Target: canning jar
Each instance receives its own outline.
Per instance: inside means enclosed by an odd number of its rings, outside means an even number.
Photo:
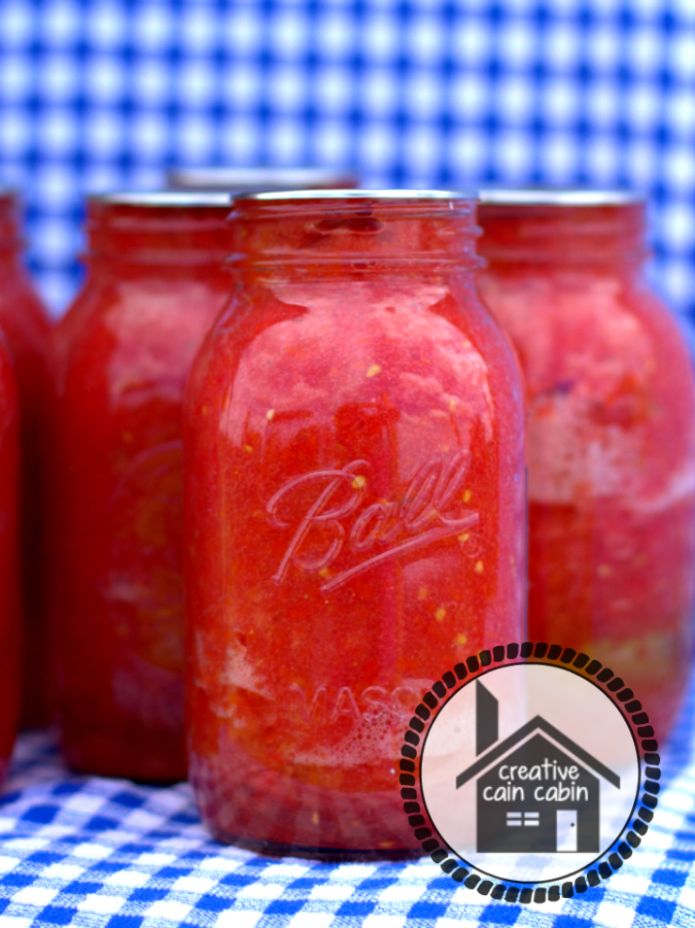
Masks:
[[[20,499],[21,539],[22,608],[25,629],[24,670],[22,677],[22,722],[31,728],[50,721],[51,710],[45,621],[41,579],[43,554],[42,528],[45,482],[42,464],[47,452],[46,427],[50,386],[49,363],[50,327],[48,317],[23,264],[18,197],[12,191],[0,190],[0,322],[11,357],[19,391],[22,462]]]
[[[10,349],[4,337],[0,334],[0,563],[3,567],[0,571],[0,783],[4,779],[14,743],[19,714],[20,694],[20,641],[22,637],[22,627],[20,607],[20,553],[19,522],[20,504],[19,465],[19,400]]]
[[[183,601],[181,567],[182,476],[181,471],[181,411],[184,385],[192,359],[231,286],[223,262],[229,253],[228,228],[229,198],[223,195],[159,194],[98,197],[89,200],[87,214],[88,246],[86,283],[57,331],[57,386],[56,393],[51,575],[61,741],[69,765],[78,771],[145,780],[175,780],[185,776],[183,720]]]
[[[477,297],[474,207],[471,201],[445,192],[314,191],[238,197],[233,214],[237,288],[195,361],[187,395],[184,432],[188,646],[189,772],[202,814],[216,837],[268,851],[350,856],[399,854],[417,849],[400,801],[397,769],[403,731],[424,689],[465,656],[483,647],[518,638],[522,631],[523,569],[523,418],[521,376],[510,344]]]
[[[682,697],[691,662],[695,589],[695,388],[689,350],[679,325],[650,287],[645,275],[645,204],[632,194],[574,191],[495,191],[485,193],[479,215],[484,232],[480,248],[489,265],[481,277],[482,296],[514,341],[525,374],[528,402],[530,537],[529,635],[581,649],[611,666],[632,688],[664,735]]]

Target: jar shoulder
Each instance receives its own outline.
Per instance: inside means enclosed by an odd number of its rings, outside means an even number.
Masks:
[[[381,377],[381,383],[408,370],[438,378],[457,370],[459,374],[469,368],[491,376],[493,367],[507,372],[512,381],[517,374],[516,361],[505,334],[486,309],[473,286],[449,280],[422,280],[406,278],[396,281],[280,282],[273,286],[258,284],[239,290],[219,318],[207,342],[204,366],[227,371],[228,378],[255,368],[281,378],[310,368],[315,376],[333,380],[339,375],[369,380]]]
[[[530,386],[557,370],[587,376],[599,369],[630,370],[635,378],[647,378],[665,364],[676,374],[689,375],[692,364],[692,339],[685,321],[672,312],[643,275],[629,273],[591,272],[584,270],[548,273],[538,269],[531,272],[488,269],[480,277],[481,295],[493,314],[508,333],[517,348]]]
[[[18,367],[46,366],[50,346],[52,324],[46,308],[34,287],[26,271],[22,266],[12,270],[4,277],[2,290],[0,294],[0,325],[7,338]],[[19,370],[20,378],[23,372]]]
[[[472,292],[458,295],[455,288],[429,285],[387,292],[370,287],[282,289],[265,292],[247,288],[223,314],[198,357],[189,383],[185,419],[188,438],[204,457],[215,446],[224,457],[236,448],[243,462],[262,446],[268,448],[262,467],[296,472],[300,462],[342,462],[375,454],[378,447],[386,458],[396,460],[407,477],[429,455],[450,455],[456,449],[475,449],[476,456],[499,455],[511,469],[520,466],[523,443],[523,387],[517,363],[508,341]]]
[[[163,276],[132,280],[88,278],[87,282],[56,327],[54,345],[59,382],[72,378],[93,383],[127,382],[134,386],[160,382],[173,384],[180,391],[194,356],[226,299],[226,280],[213,274],[210,280],[167,279]]]

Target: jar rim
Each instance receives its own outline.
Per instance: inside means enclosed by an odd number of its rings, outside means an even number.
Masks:
[[[336,182],[352,178],[352,172],[347,169],[338,169],[299,167],[277,168],[270,167],[250,168],[200,167],[198,168],[178,168],[168,171],[166,179],[169,187],[189,189],[216,188],[226,188],[239,191],[258,192],[262,190],[312,187],[317,184],[328,186]]]
[[[542,186],[531,186],[527,187],[497,187],[483,188],[479,193],[480,206],[507,206],[550,207],[561,206],[587,208],[618,206],[640,205],[645,202],[645,195],[638,192],[619,188],[546,187]]]
[[[109,193],[91,194],[86,197],[89,204],[117,205],[131,207],[146,207],[164,209],[186,207],[192,208],[217,207],[232,206],[232,195],[220,192],[190,191],[161,191],[131,192],[126,191]]]
[[[405,202],[434,200],[441,201],[454,200],[458,201],[465,200],[474,201],[477,197],[471,192],[430,189],[364,189],[358,188],[324,189],[312,189],[245,193],[234,197],[235,201],[281,202],[299,200],[303,201],[326,200],[384,200]]]

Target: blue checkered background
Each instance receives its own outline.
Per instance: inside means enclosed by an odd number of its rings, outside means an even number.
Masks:
[[[483,182],[616,185],[645,189],[654,203],[653,230],[657,275],[676,308],[695,313],[695,3],[691,0],[501,0],[314,0],[167,0],[34,0],[0,0],[0,181],[18,185],[26,192],[31,266],[53,308],[63,307],[76,285],[82,193],[91,189],[158,187],[166,167],[202,165],[317,165],[355,168],[366,185],[477,185]]]
[[[55,313],[64,307],[77,285],[83,193],[89,190],[160,187],[167,168],[179,166],[322,166],[354,169],[366,185],[475,187],[481,183],[617,185],[643,189],[652,199],[656,274],[677,309],[695,314],[695,0],[504,0],[322,0],[228,0],[35,0],[0,0],[0,181],[25,191],[30,264]],[[665,779],[659,809],[642,847],[617,875],[579,898],[539,907],[497,903],[453,883],[430,861],[332,865],[309,861],[273,860],[212,843],[197,818],[188,785],[156,790],[121,781],[69,776],[48,734],[22,737],[8,787],[0,799],[0,924],[5,928],[53,925],[124,928],[175,926],[258,928],[402,928],[468,928],[514,924],[533,927],[695,928],[695,751],[692,700],[665,758]]]

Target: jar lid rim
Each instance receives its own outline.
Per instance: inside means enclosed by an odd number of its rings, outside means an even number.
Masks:
[[[362,200],[388,200],[404,202],[422,200],[440,200],[444,201],[457,200],[473,200],[477,199],[474,193],[460,191],[429,189],[363,189],[359,188],[323,189],[313,189],[245,193],[234,197],[234,201],[248,201],[281,202],[296,200],[335,200],[339,199]]]
[[[180,207],[231,207],[232,199],[231,194],[216,192],[178,191],[159,191],[131,192],[119,192],[101,193],[88,195],[87,200],[89,204],[101,204],[140,207],[173,208]]]
[[[479,193],[480,206],[540,206],[596,207],[607,206],[638,205],[645,202],[645,196],[638,192],[625,189],[568,187],[553,187],[532,186],[515,188],[497,187],[483,188]]]
[[[197,167],[195,168],[177,168],[169,170],[167,174],[167,182],[170,187],[205,184],[224,185],[232,190],[237,187],[248,189],[250,193],[272,185],[277,188],[298,185],[305,186],[312,183],[325,183],[335,180],[344,180],[353,175],[349,169],[313,168],[307,167],[267,167],[255,168]]]

